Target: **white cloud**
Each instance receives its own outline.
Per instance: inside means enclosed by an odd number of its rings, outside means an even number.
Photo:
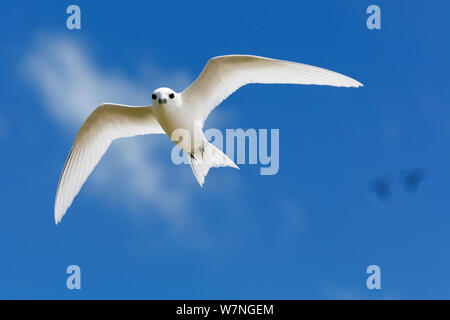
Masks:
[[[87,117],[99,104],[106,102],[112,102],[135,105],[146,105],[150,103],[151,92],[162,83],[171,83],[175,90],[181,89],[190,83],[191,79],[181,73],[166,74],[156,68],[147,66],[152,80],[140,79],[130,79],[117,73],[101,70],[89,57],[84,47],[76,43],[57,36],[44,35],[39,37],[23,61],[23,71],[42,96],[43,100],[42,105],[50,116],[73,138],[76,132]],[[185,179],[182,175],[191,174],[188,170],[174,166],[170,161],[170,149],[164,148],[163,144],[170,144],[169,138],[157,135],[133,138],[115,141],[88,181],[88,190],[96,196],[105,196],[124,205],[136,212],[148,211],[161,213],[177,224],[184,222],[184,208],[189,205],[187,191],[192,180]],[[96,188],[89,186],[90,179]],[[166,151],[165,156],[161,151]],[[71,146],[67,145],[67,151]]]
[[[178,167],[171,163],[170,152],[173,145],[167,136],[159,135],[149,135],[115,141],[93,172],[83,189],[91,198],[96,199],[106,207],[118,205],[133,213],[133,217],[130,221],[134,226],[137,241],[133,240],[133,250],[139,253],[146,252],[155,245],[153,239],[148,239],[147,235],[153,224],[141,223],[143,218],[167,219],[174,235],[171,239],[196,248],[208,247],[213,243],[217,246],[229,247],[229,238],[217,230],[211,233],[204,225],[195,202],[198,197],[204,198],[207,191],[209,197],[218,202],[218,206],[233,207],[227,212],[236,216],[243,216],[251,210],[252,205],[239,196],[246,184],[241,183],[238,175],[231,175],[224,170],[217,170],[215,179],[206,188],[200,189],[188,166]],[[66,38],[47,34],[37,38],[22,62],[22,70],[27,79],[37,90],[42,99],[39,104],[52,120],[59,124],[68,141],[62,148],[68,153],[76,133],[89,114],[101,103],[112,102],[134,105],[147,105],[151,100],[151,93],[157,87],[168,86],[178,91],[182,90],[194,80],[183,73],[175,72],[169,73],[149,64],[139,65],[138,76],[129,77],[117,71],[120,67],[114,66],[114,72],[104,69],[97,63],[99,59],[93,59],[85,46]],[[289,225],[282,231],[291,236],[302,223],[295,215],[297,207],[288,200],[281,208],[283,224]],[[237,115],[224,111],[225,106],[221,109],[216,109],[206,124],[205,128],[228,125],[235,122]],[[67,154],[61,154],[61,166]],[[83,201],[81,196],[74,201]],[[240,246],[237,240],[234,246]],[[239,207],[234,206],[238,200]]]

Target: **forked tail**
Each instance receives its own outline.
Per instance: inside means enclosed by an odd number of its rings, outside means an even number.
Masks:
[[[240,168],[220,150],[210,143],[205,139],[203,143],[203,147],[196,150],[196,152],[189,155],[190,159],[190,163],[194,174],[200,186],[203,186],[205,178],[208,172],[211,167],[224,167],[229,166],[238,169]]]

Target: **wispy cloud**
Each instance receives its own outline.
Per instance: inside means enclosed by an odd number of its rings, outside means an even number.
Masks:
[[[100,104],[106,102],[113,102],[134,105],[144,105],[149,104],[151,93],[154,89],[165,84],[177,90],[181,90],[191,83],[193,79],[183,73],[167,73],[148,63],[144,65],[146,75],[129,77],[117,71],[121,66],[114,66],[114,72],[102,69],[90,55],[86,47],[81,44],[62,37],[46,34],[37,38],[22,62],[22,68],[26,77],[37,90],[43,101],[39,104],[52,120],[56,122],[67,136],[67,143],[63,148],[68,153],[76,133],[89,114]],[[168,137],[161,135],[135,137],[115,141],[98,165],[84,188],[93,197],[101,197],[106,204],[117,204],[134,213],[134,221],[141,222],[140,217],[166,218],[184,244],[187,239],[196,245],[208,243],[217,235],[206,231],[201,220],[196,209],[196,203],[198,187],[190,169],[177,167],[171,162],[170,153],[172,145]],[[222,206],[233,206],[233,210],[228,211],[238,214],[234,203],[239,198],[239,214],[244,214],[250,210],[251,206],[244,198],[239,197],[239,176],[227,174],[224,168],[215,173],[219,182],[213,183],[200,191],[207,192]],[[292,235],[302,223],[296,215],[298,208],[290,201],[286,201],[281,209],[283,220],[287,225],[285,233]],[[206,128],[227,125],[235,116],[219,109],[215,111],[206,124]],[[65,154],[61,158],[61,167],[64,160]],[[185,238],[183,231],[190,233]],[[75,201],[83,200],[78,197]]]
[[[182,89],[192,80],[182,73],[166,73],[154,67],[146,66],[151,73],[153,79],[130,79],[118,73],[101,70],[89,56],[86,50],[82,45],[54,35],[40,35],[24,60],[22,66],[26,75],[42,96],[44,109],[73,139],[76,132],[87,117],[99,104],[106,102],[112,102],[136,105],[149,105],[151,92],[162,83],[171,83],[174,89]],[[94,172],[92,178],[97,188],[88,188],[90,192],[96,192],[95,196],[103,195],[120,202],[136,212],[142,212],[144,207],[160,213],[176,223],[184,221],[182,208],[188,206],[187,184],[182,175],[189,171],[174,167],[170,160],[170,151],[165,155],[161,155],[161,144],[170,142],[162,136],[146,136],[117,141],[113,144]]]

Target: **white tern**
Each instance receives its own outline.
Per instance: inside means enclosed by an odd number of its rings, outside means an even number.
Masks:
[[[326,85],[341,87],[361,87],[361,83],[344,75],[315,66],[249,55],[225,55],[210,59],[199,76],[190,86],[180,93],[168,88],[159,88],[152,93],[152,105],[138,107],[106,103],[99,106],[86,120],[79,131],[64,166],[57,189],[54,212],[55,224],[59,223],[88,177],[114,140],[121,138],[147,134],[167,134],[182,150],[188,154],[193,172],[198,182],[202,187],[206,175],[211,167],[228,166],[238,168],[235,163],[206,139],[203,134],[203,124],[211,111],[236,90],[245,85],[252,83],[303,84]]]

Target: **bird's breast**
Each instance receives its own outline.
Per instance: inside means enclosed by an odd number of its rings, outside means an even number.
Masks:
[[[194,123],[193,119],[190,119],[189,114],[182,108],[170,106],[163,106],[159,105],[155,110],[155,116],[163,129],[170,138],[174,141],[173,137],[181,133],[179,132],[183,130],[193,134],[194,128]]]

